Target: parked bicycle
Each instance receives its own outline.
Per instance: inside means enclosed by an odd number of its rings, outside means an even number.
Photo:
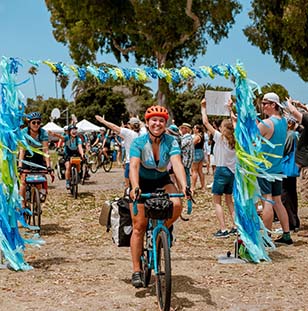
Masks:
[[[166,193],[164,189],[157,189],[155,193],[149,193],[141,194],[140,197],[146,199],[144,206],[145,208],[145,214],[148,220],[145,243],[140,260],[142,275],[143,286],[147,287],[151,278],[152,270],[155,272],[156,292],[159,308],[160,310],[165,311],[170,310],[171,302],[171,292],[172,288],[171,271],[171,266],[170,249],[172,241],[169,229],[164,225],[165,220],[172,217],[173,209],[173,205],[169,198],[176,197],[184,197],[184,193],[176,193],[170,194]],[[188,199],[188,213],[190,214],[192,210],[192,199]],[[137,205],[137,201],[134,201],[133,208],[134,215],[138,214]],[[136,193],[137,195],[140,189],[136,189]]]
[[[20,174],[25,174],[26,190],[26,211],[24,215],[26,223],[30,225],[39,228],[35,230],[39,233],[40,231],[41,223],[42,207],[41,203],[45,202],[47,195],[47,191],[48,187],[46,175],[49,172],[46,170],[22,170]],[[52,183],[54,178],[52,174]]]

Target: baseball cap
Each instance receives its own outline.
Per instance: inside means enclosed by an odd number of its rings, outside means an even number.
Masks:
[[[176,136],[180,135],[179,134],[179,129],[176,125],[172,124],[167,128],[167,129],[170,134]]]
[[[280,102],[279,96],[275,93],[273,92],[269,92],[264,95],[262,100],[265,100],[270,101],[276,103],[279,107],[284,108],[284,107]]]
[[[134,117],[130,118],[130,119],[128,123],[131,124],[137,124],[138,123],[139,125],[140,121],[138,118]]]
[[[192,129],[192,126],[188,123],[184,123],[179,127],[182,128],[180,127],[185,127],[191,129]]]

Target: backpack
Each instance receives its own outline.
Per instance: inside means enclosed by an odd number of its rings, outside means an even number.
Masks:
[[[282,162],[282,173],[288,177],[296,177],[300,176],[300,171],[298,166],[296,164],[295,159],[296,147],[297,139],[296,135],[293,139],[293,142],[292,149],[290,152],[290,153],[283,157]]]
[[[130,247],[130,239],[132,232],[132,221],[130,213],[129,205],[129,201],[128,197],[120,197],[122,198],[117,198],[111,201],[106,201],[106,207],[103,207],[101,213],[99,220],[99,224],[106,226],[106,232],[112,231],[112,239],[115,244],[119,247]]]

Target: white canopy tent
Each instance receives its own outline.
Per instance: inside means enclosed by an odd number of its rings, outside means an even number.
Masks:
[[[79,132],[90,132],[97,131],[97,133],[100,129],[100,127],[90,122],[85,119],[83,119],[83,120],[77,123],[76,125],[78,129]]]
[[[53,122],[49,122],[41,128],[43,128],[43,129],[47,131],[51,131],[57,133],[62,133],[64,132],[63,128],[59,126]]]

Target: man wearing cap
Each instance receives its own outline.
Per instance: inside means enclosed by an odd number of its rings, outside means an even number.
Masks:
[[[186,176],[187,184],[190,188],[191,184],[190,175],[190,171],[192,164],[193,160],[194,148],[193,139],[191,134],[192,126],[188,123],[184,123],[179,127],[182,135],[181,142],[181,150],[182,162],[185,170]]]
[[[261,193],[265,200],[262,201],[263,209],[263,221],[265,226],[271,231],[273,220],[273,207],[277,215],[283,230],[283,235],[274,242],[289,245],[294,243],[290,237],[288,216],[287,212],[281,200],[282,186],[282,181],[276,179],[273,181],[268,180],[271,174],[282,174],[282,159],[287,133],[287,123],[286,119],[282,117],[281,112],[283,106],[280,102],[278,95],[275,93],[271,92],[265,94],[262,100],[262,112],[269,117],[268,118],[259,123],[258,127],[262,136],[269,141],[272,145],[263,143],[261,149],[264,154],[264,158],[272,164],[269,168],[265,168],[264,162],[259,165],[266,172],[263,177],[258,177],[258,181]]]
[[[121,127],[115,124],[105,120],[104,118],[98,115],[95,115],[96,119],[103,124],[112,130],[118,135],[124,139],[125,157],[125,168],[124,172],[125,184],[125,188],[129,188],[129,160],[130,146],[134,138],[138,137],[140,134],[140,127],[141,123],[139,119],[135,117],[130,118],[128,122],[130,129],[123,127]]]

